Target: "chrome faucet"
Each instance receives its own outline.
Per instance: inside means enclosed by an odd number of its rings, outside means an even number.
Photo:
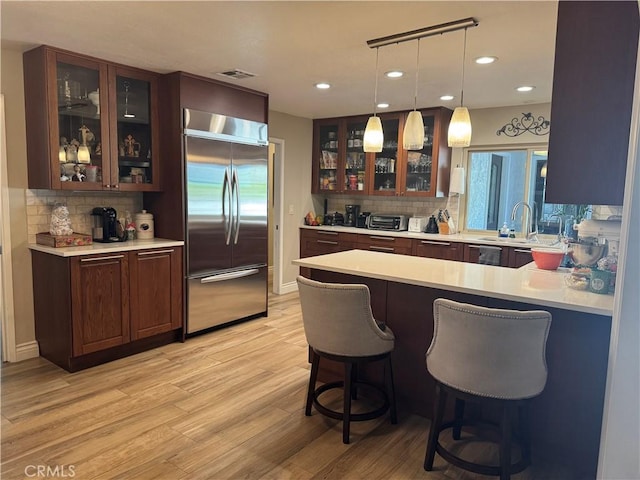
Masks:
[[[559,227],[557,236],[558,242],[558,243],[562,242],[564,238],[563,229],[563,217],[564,216],[559,213],[554,213],[549,216],[549,220],[553,218],[557,218],[559,223]]]
[[[534,211],[528,203],[521,201],[514,205],[511,215],[511,221],[515,221],[518,207],[523,206],[523,224],[524,222],[524,216],[525,210],[528,211],[528,220],[525,224],[525,236],[526,240],[534,241],[536,242],[538,241],[537,237],[538,231],[537,219],[535,218]],[[536,228],[532,228],[532,224],[536,224],[533,226]],[[535,202],[534,205],[535,208]]]

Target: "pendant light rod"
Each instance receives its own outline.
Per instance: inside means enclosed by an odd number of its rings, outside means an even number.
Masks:
[[[418,109],[417,108],[418,83],[419,60],[420,52],[420,40],[418,37],[417,44],[417,54],[416,67],[415,82],[414,103],[414,110]]]
[[[436,25],[419,29],[378,38],[367,41],[367,45],[371,48],[376,48],[396,43],[401,43],[439,34],[441,34],[476,26],[480,23],[476,19],[471,17],[463,19]]]
[[[461,108],[464,104],[463,102],[464,88],[465,65],[466,57],[467,34],[467,28],[464,28],[463,54],[462,65],[461,91],[461,97],[460,104]]]
[[[379,52],[379,48],[376,48],[376,59],[375,78],[374,99],[374,106],[373,111],[374,117],[376,113],[377,101],[378,79],[378,68]]]

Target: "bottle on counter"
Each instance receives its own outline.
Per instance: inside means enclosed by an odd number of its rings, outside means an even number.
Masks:
[[[516,238],[515,231],[514,227],[513,229],[512,227],[509,231],[508,239],[509,238]]]
[[[509,237],[510,230],[506,222],[505,222],[499,231],[499,237],[501,238],[505,238]]]

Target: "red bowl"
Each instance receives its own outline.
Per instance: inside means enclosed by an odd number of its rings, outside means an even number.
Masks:
[[[531,251],[533,259],[536,265],[539,269],[550,270],[556,270],[559,266],[564,258],[565,252],[560,250],[544,249],[532,249]]]

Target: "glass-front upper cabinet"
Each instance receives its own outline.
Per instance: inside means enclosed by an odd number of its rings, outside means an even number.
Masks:
[[[107,91],[100,88],[106,78],[106,67],[96,62],[84,61],[59,55],[55,62],[55,109],[51,109],[49,114],[56,117],[56,121],[51,124],[57,148],[52,148],[52,160],[57,162],[53,169],[62,188],[78,190],[91,189],[102,189],[102,174],[109,171],[109,166],[105,164],[103,158],[108,160],[108,152],[104,157],[102,147],[105,142],[109,143],[108,118],[101,112],[100,105],[106,103]]]
[[[24,53],[25,110],[27,130],[27,155],[29,188],[75,190],[120,190],[139,191],[159,189],[153,153],[157,135],[154,130],[157,126],[157,78],[156,74],[113,64],[89,57],[43,46]],[[128,160],[137,164],[127,164]]]
[[[354,194],[364,194],[368,192],[368,180],[366,175],[367,167],[367,163],[366,154],[363,149],[363,140],[367,119],[363,118],[353,119],[349,117],[346,121],[346,137],[345,141],[346,149],[346,155],[344,167],[344,189],[345,193]]]
[[[154,184],[156,169],[154,169],[154,153],[158,152],[153,143],[155,138],[153,134],[156,121],[151,100],[152,96],[152,91],[155,87],[155,78],[131,71],[127,72],[121,68],[116,70],[115,77],[115,107],[112,117],[112,122],[115,126],[117,146],[117,176],[111,180],[119,184],[121,190],[143,190]]]
[[[341,184],[339,180],[340,172],[338,167],[339,161],[339,121],[335,119],[316,121],[314,131],[314,166],[312,174],[313,178],[312,193],[325,193],[337,191]]]
[[[441,196],[448,195],[448,188],[451,150],[447,145],[447,129],[451,114],[450,110],[442,108],[421,110],[424,127],[424,139],[422,148],[418,150],[402,150],[403,159],[401,163],[402,177],[399,190],[400,195],[411,196]]]
[[[404,113],[398,113],[396,114],[384,114],[380,115],[383,130],[384,138],[382,151],[374,154],[373,167],[370,174],[372,187],[371,193],[377,195],[386,195],[395,196],[398,191],[398,174],[400,166],[399,161],[402,157],[401,151],[402,147],[398,142],[401,137],[401,126]]]

